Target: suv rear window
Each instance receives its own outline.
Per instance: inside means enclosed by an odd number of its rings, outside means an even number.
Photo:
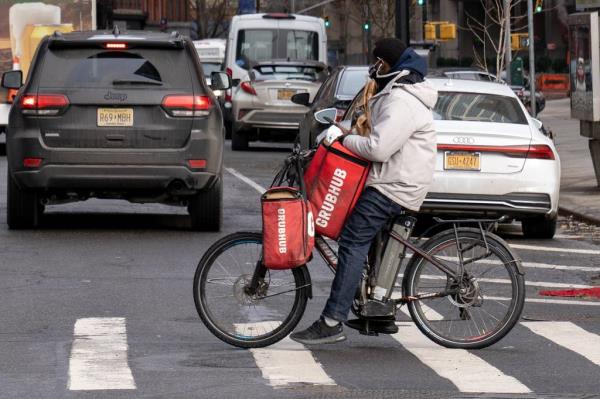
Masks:
[[[185,51],[178,49],[147,49],[124,51],[115,51],[95,49],[52,49],[44,56],[43,71],[40,78],[40,87],[91,88],[102,88],[125,85],[138,86],[160,86],[168,88],[190,88],[190,75]]]

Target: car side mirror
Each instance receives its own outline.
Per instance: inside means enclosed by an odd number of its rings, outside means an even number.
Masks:
[[[22,71],[17,70],[15,71],[10,71],[3,73],[1,83],[1,87],[9,89],[19,89],[22,85]]]
[[[227,73],[223,72],[211,72],[211,88],[214,92],[216,90],[222,90],[220,91],[231,89],[232,85],[231,77]]]
[[[307,92],[304,92],[295,94],[291,97],[291,101],[296,104],[306,106],[310,106],[310,94]]]
[[[331,125],[335,120],[337,112],[336,108],[327,108],[319,111],[315,112],[314,117],[316,121],[322,124]]]

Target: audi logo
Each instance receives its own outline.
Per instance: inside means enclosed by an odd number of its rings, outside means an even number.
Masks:
[[[452,141],[456,144],[473,144],[475,143],[475,139],[471,137],[454,137]]]

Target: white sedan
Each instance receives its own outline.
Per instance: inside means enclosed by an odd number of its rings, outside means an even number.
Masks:
[[[560,182],[560,161],[553,141],[541,132],[541,122],[531,117],[508,85],[487,82],[437,78],[429,79],[439,91],[439,98],[434,110],[435,127],[437,132],[438,151],[433,183],[420,212],[446,217],[497,217],[504,216],[521,221],[524,235],[531,238],[553,238],[556,229]],[[346,125],[353,114],[356,98],[344,117]]]
[[[556,229],[560,183],[560,161],[553,141],[541,132],[541,122],[531,117],[510,87],[495,83],[441,79],[430,79],[439,92],[439,98],[434,110],[435,127],[437,132],[438,152],[434,179],[422,211],[440,214],[470,214],[496,216],[505,215],[521,221],[524,235],[533,238],[552,238]]]

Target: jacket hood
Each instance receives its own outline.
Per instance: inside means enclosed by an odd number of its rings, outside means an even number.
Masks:
[[[438,96],[438,92],[431,83],[427,79],[423,82],[414,84],[395,84],[394,86],[400,87],[404,90],[412,95],[421,101],[424,105],[430,109],[433,109],[437,101]]]
[[[398,72],[403,70],[407,70],[418,73],[424,78],[427,74],[427,64],[424,58],[418,55],[412,47],[408,47],[402,54],[398,61],[392,66],[391,71]]]

